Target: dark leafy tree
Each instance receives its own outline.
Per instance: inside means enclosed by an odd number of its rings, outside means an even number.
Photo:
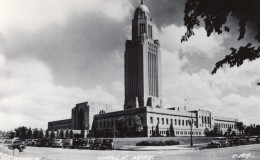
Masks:
[[[19,129],[15,129],[15,137],[19,137],[20,139],[21,133]]]
[[[156,127],[155,132],[155,136],[159,137],[160,135],[159,128],[159,124],[157,124]]]
[[[70,134],[68,129],[67,129],[65,134],[65,138],[70,138]]]
[[[214,125],[213,130],[213,135],[215,136],[219,136],[223,135],[222,131],[218,125]]]
[[[133,120],[132,122],[133,130],[135,136],[140,136],[140,132],[141,134],[143,130],[143,127],[141,119],[138,115],[136,115]]]
[[[231,127],[228,127],[227,133],[229,137],[231,135],[232,129]]]
[[[40,137],[40,133],[38,129],[36,127],[33,131],[33,138],[35,139],[39,139]]]
[[[124,116],[121,117],[116,120],[116,129],[118,132],[120,137],[125,137],[127,132],[127,124],[125,119]]]
[[[244,124],[242,123],[244,122],[236,122],[235,124],[235,128],[239,130],[239,131],[243,133],[243,132],[245,128]]]
[[[55,134],[53,130],[52,130],[50,135],[50,139],[55,139]]]
[[[231,136],[236,136],[236,132],[234,131],[232,131]]]
[[[72,139],[74,138],[74,135],[72,130],[70,130],[70,133],[69,138]]]
[[[215,32],[219,34],[223,33],[224,31],[229,32],[231,27],[226,24],[229,16],[234,17],[238,19],[239,32],[238,39],[239,40],[243,39],[246,32],[246,25],[250,23],[257,29],[256,35],[253,37],[260,43],[260,1],[258,0],[203,0],[188,0],[186,3],[184,12],[185,14],[184,23],[187,28],[187,30],[181,41],[188,41],[189,38],[195,34],[193,30],[196,26],[200,26],[201,21],[204,21],[206,31],[208,36]],[[216,73],[218,69],[222,67],[224,64],[228,64],[231,67],[237,66],[241,66],[245,60],[252,61],[258,59],[260,56],[260,47],[253,47],[252,42],[248,42],[247,46],[241,46],[238,50],[232,47],[230,48],[231,52],[230,54],[220,61],[216,63],[214,70],[213,69],[212,74]],[[260,85],[260,83],[256,84]]]
[[[9,136],[7,136],[11,139],[13,139],[15,137],[15,133],[16,132],[12,131],[10,133],[9,131]]]
[[[45,139],[49,139],[50,138],[49,131],[47,128],[45,135]]]
[[[175,137],[174,127],[173,129],[173,124],[171,122],[169,130],[169,136],[173,137],[174,135]]]
[[[27,132],[27,137],[26,135],[27,139],[32,139],[33,137],[32,129],[30,127]]]
[[[43,131],[44,130],[40,129],[39,134],[39,139],[43,139],[44,137]]]
[[[62,128],[59,133],[59,138],[64,139],[64,130]]]
[[[16,133],[16,137],[19,137],[19,139],[26,139],[27,138],[27,134],[28,128],[23,126],[21,127],[19,127],[15,129]]]

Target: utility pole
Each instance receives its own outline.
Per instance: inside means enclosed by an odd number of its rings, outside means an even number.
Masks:
[[[190,145],[192,148],[193,144],[193,136],[192,138],[193,133],[192,129],[193,125],[193,121],[192,114],[191,112],[191,120],[189,120],[189,123],[191,127],[191,133],[190,131],[191,138]]]

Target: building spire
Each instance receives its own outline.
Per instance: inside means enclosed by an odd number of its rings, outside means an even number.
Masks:
[[[141,0],[141,5],[143,5],[143,0]]]

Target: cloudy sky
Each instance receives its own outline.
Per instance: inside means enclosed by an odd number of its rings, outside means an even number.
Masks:
[[[46,129],[48,121],[70,118],[71,114],[71,109],[77,103],[88,101],[110,104],[118,110],[123,108],[124,96],[123,59],[126,39],[131,39],[131,21],[136,7],[140,4],[139,0],[25,0],[0,0],[0,130],[10,130],[18,126],[36,127]],[[183,106],[186,97],[188,109],[203,109],[212,111],[216,115],[237,118],[247,124],[254,123],[260,123],[260,87],[256,87],[256,82],[260,80],[260,60],[249,63],[245,63],[242,67],[230,69],[226,66],[214,75],[210,75],[215,63],[226,55],[230,47],[245,44],[247,40],[252,41],[249,31],[245,40],[238,43],[237,27],[231,22],[232,32],[219,35],[214,34],[207,38],[204,28],[197,28],[194,36],[188,42],[180,43],[181,37],[185,32],[183,22],[184,0],[144,0],[149,9],[156,24],[156,37],[161,41],[164,107]]]

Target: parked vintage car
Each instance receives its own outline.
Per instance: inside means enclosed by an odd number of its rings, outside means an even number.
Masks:
[[[101,149],[108,149],[113,150],[114,148],[114,146],[113,139],[103,139]]]
[[[209,148],[214,147],[220,148],[221,147],[228,147],[229,145],[228,140],[224,137],[217,137],[214,139],[209,143],[208,142],[208,146]]]
[[[89,147],[93,144],[94,140],[95,139],[89,139],[83,138],[82,140],[81,138],[81,143],[79,147],[81,149],[86,149],[91,148]]]
[[[229,146],[235,146],[234,139],[233,137],[227,137],[227,139]]]
[[[62,148],[73,148],[73,139],[66,139],[64,140],[63,141]]]
[[[73,144],[72,148],[80,148],[82,139],[76,138],[78,139],[73,139]]]
[[[36,144],[37,147],[48,147],[49,145],[49,140],[47,139],[40,139],[42,140],[38,140]]]
[[[21,152],[26,148],[24,143],[22,141],[18,140],[7,140],[4,142],[4,146],[8,147],[8,148],[13,150],[16,149],[17,149]]]
[[[94,142],[90,147],[91,150],[96,149],[97,150],[102,149],[102,139],[95,139]]]
[[[39,139],[28,139],[26,142],[26,146],[35,146],[38,140]]]
[[[53,145],[53,147],[62,147],[63,139],[55,139]]]
[[[233,141],[233,145],[235,146],[239,146],[240,144],[240,138],[238,137],[232,137]]]
[[[240,138],[240,145],[243,145],[250,144],[249,139],[249,137],[245,136],[241,137]]]
[[[251,136],[249,137],[249,141],[252,145],[253,144],[259,143],[259,136]]]
[[[54,145],[55,139],[49,139],[48,142],[48,147],[53,147]]]

